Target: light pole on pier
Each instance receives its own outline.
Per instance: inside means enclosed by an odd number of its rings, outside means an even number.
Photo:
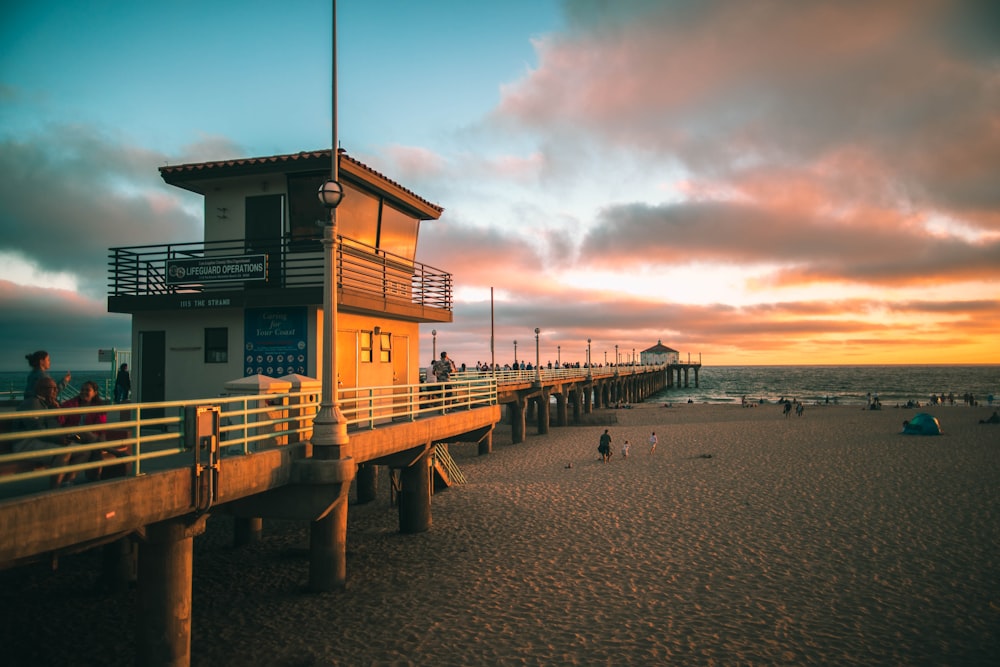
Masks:
[[[432,363],[437,360],[436,343],[436,333],[437,335],[436,329],[432,329]]]
[[[313,469],[308,473],[309,479],[323,479],[348,487],[355,473],[355,464],[349,456],[347,422],[339,408],[336,383],[337,361],[337,275],[336,253],[337,231],[337,208],[345,192],[339,181],[339,161],[337,131],[337,56],[336,4],[334,0],[332,14],[332,100],[331,165],[330,178],[319,188],[318,197],[330,213],[329,219],[324,226],[322,243],[324,264],[322,376],[320,407],[313,421],[313,456],[304,463]],[[346,548],[347,500],[342,497],[323,518],[312,522],[310,528],[309,589],[325,593],[346,586]]]
[[[517,360],[517,341],[515,340],[513,341],[514,351],[514,358],[515,370],[519,370]]]
[[[587,340],[587,374],[588,380],[592,378],[591,348],[591,340],[589,337]]]
[[[332,164],[332,177],[323,184],[318,192],[319,200],[330,210],[330,218],[324,226],[323,244],[325,268],[324,274],[323,341],[324,358],[322,366],[321,403],[314,421],[313,445],[323,448],[322,452],[331,452],[330,458],[340,458],[340,449],[349,441],[346,422],[339,408],[336,387],[337,349],[336,342],[337,316],[337,267],[335,259],[337,224],[337,208],[343,197],[343,188],[338,181],[337,152],[334,146]]]
[[[540,361],[539,338],[540,330],[537,326],[534,330],[536,343],[536,359],[535,370],[536,372],[535,377],[536,383],[540,384],[541,380],[540,373]]]
[[[561,345],[557,345],[557,368],[561,368]]]
[[[615,346],[615,362],[616,367],[620,365],[619,345],[617,343]]]

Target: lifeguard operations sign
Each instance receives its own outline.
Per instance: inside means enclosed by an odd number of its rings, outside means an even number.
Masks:
[[[266,254],[253,255],[166,260],[167,284],[174,285],[179,284],[230,281],[266,280]]]

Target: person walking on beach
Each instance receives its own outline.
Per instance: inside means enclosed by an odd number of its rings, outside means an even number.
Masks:
[[[655,432],[652,432],[649,438],[649,442],[650,446],[649,454],[654,454],[658,441],[657,437]]]
[[[600,437],[600,440],[598,450],[601,456],[603,463],[609,463],[612,454],[611,449],[611,437],[607,428]]]
[[[622,454],[623,460],[627,459],[629,454],[630,444],[627,438],[623,443],[621,450]]]

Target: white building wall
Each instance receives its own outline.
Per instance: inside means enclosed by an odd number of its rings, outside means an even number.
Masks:
[[[242,309],[205,310],[140,313],[133,314],[132,349],[137,352],[133,357],[133,386],[137,392],[141,385],[142,359],[139,338],[140,331],[165,331],[165,363],[164,392],[166,401],[214,397],[224,392],[224,383],[244,377],[244,322]],[[341,388],[357,386],[387,386],[419,382],[419,323],[389,320],[385,318],[340,313],[338,319],[338,383]],[[322,338],[323,316],[321,309],[311,308],[308,316],[309,340],[308,368],[306,375],[320,380],[323,360]],[[224,363],[205,363],[205,328],[227,327],[229,348],[228,361]],[[374,331],[376,326],[391,334],[392,343],[391,360],[386,362],[381,361],[378,337],[374,337],[371,363],[360,362],[361,331]]]
[[[133,317],[133,362],[133,388],[141,387],[142,359],[139,337],[140,331],[165,331],[165,370],[164,381],[165,400],[214,397],[222,393],[225,382],[242,377],[242,311],[234,309],[212,311],[204,310],[187,312],[177,311],[150,313],[136,313]],[[205,363],[205,328],[227,327],[229,336],[229,360],[225,363]]]
[[[287,194],[286,180],[283,176],[269,175],[257,178],[229,179],[220,180],[215,189],[207,193],[204,198],[205,242],[240,239],[245,237],[245,216],[246,210],[245,201],[247,197],[261,195]]]

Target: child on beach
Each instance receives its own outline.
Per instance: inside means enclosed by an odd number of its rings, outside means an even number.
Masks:
[[[626,439],[623,443],[621,447],[621,451],[623,459],[627,459],[628,457],[630,445],[629,441]]]
[[[656,436],[655,432],[652,432],[649,439],[650,449],[649,453],[652,454],[654,453],[658,442],[657,436]]]

